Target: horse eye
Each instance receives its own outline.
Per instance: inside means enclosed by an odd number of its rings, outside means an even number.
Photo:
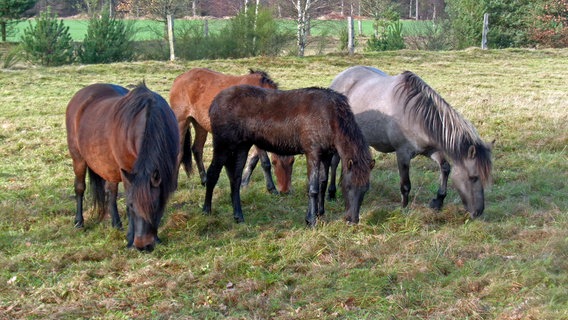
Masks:
[[[473,177],[469,177],[469,179],[471,183],[475,183],[478,182],[479,178],[480,177],[474,176]]]

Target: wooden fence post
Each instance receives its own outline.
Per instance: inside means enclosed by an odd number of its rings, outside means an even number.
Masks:
[[[349,55],[353,55],[354,53],[354,24],[352,16],[348,16],[347,20],[348,24],[348,49]]]
[[[203,33],[204,31],[204,37],[208,37],[209,35],[209,24],[207,19],[205,19],[204,22]]]
[[[169,44],[170,52],[170,61],[174,61],[175,59],[174,46],[174,35],[173,31],[174,25],[174,21],[172,15],[167,15],[167,28]]]
[[[487,36],[489,29],[489,23],[488,19],[489,15],[490,14],[486,13],[484,15],[483,27],[482,38],[481,48],[485,50],[485,49],[489,48],[487,46]]]

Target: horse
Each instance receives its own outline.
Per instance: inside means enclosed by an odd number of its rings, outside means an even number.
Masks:
[[[143,82],[130,91],[123,87],[112,84],[93,84],[79,90],[68,103],[66,114],[67,141],[75,176],[74,187],[76,203],[75,227],[82,228],[84,224],[83,211],[83,198],[86,187],[85,178],[87,171],[94,196],[94,205],[101,219],[110,213],[113,227],[123,229],[116,204],[118,184],[124,182],[128,218],[127,247],[135,247],[140,250],[152,251],[158,238],[157,232],[168,198],[177,186],[177,157],[179,149],[179,136],[175,116],[166,101],[158,94],[149,90]]]
[[[370,172],[374,164],[370,151],[349,107],[346,97],[330,89],[313,87],[286,91],[262,88],[248,85],[238,85],[221,91],[212,102],[209,114],[211,121],[213,141],[213,157],[207,172],[206,193],[203,209],[205,214],[210,214],[213,190],[224,166],[230,181],[233,216],[237,224],[244,221],[241,205],[239,186],[241,182],[241,176],[249,149],[254,145],[266,151],[281,155],[289,155],[306,154],[309,184],[308,189],[308,208],[305,220],[309,226],[315,226],[317,217],[324,215],[324,197],[327,186],[327,174],[333,154],[337,153],[343,158],[342,187],[345,197],[345,220],[350,223],[358,223],[360,206],[369,187]]]
[[[175,79],[170,92],[170,104],[176,116],[181,137],[181,150],[178,160],[183,166],[188,177],[192,171],[191,152],[193,153],[199,173],[202,185],[206,184],[206,173],[203,162],[203,151],[208,132],[212,132],[209,116],[209,108],[214,97],[222,90],[235,85],[246,84],[267,88],[277,89],[277,84],[263,71],[249,69],[249,74],[238,76],[220,73],[204,68],[194,68],[180,75]],[[291,176],[293,159],[287,156],[272,155],[278,186],[278,191],[274,184],[271,173],[271,163],[265,151],[256,148],[251,155],[243,185],[248,184],[252,171],[260,159],[266,182],[266,189],[272,193],[288,193],[291,185]],[[191,133],[189,128],[190,121],[195,131],[195,138],[191,147]]]
[[[473,125],[465,119],[433,89],[414,73],[407,71],[395,76],[390,76],[376,68],[365,66],[354,66],[343,71],[334,78],[329,87],[347,96],[357,122],[370,146],[380,152],[386,153],[395,152],[400,176],[400,189],[402,197],[402,207],[407,207],[411,184],[409,176],[410,161],[417,155],[428,156],[438,164],[440,171],[440,184],[436,198],[431,200],[430,207],[441,211],[446,194],[447,183],[451,168],[449,157],[454,167],[452,178],[465,208],[473,219],[483,213],[485,205],[484,196],[484,186],[490,181],[492,164],[491,157],[491,145],[482,141]],[[334,174],[332,173],[328,197],[334,198]],[[332,171],[339,161],[336,157],[332,162]]]

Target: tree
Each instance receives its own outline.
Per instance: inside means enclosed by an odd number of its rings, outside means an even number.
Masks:
[[[536,14],[537,16],[533,24],[531,32],[531,39],[538,44],[548,47],[568,47],[568,0],[540,0],[536,7]]]
[[[118,20],[111,18],[109,12],[105,9],[100,17],[96,16],[91,17],[85,38],[78,51],[78,55],[82,63],[106,63],[130,60],[133,56],[133,43],[131,39],[132,31],[131,25],[127,25],[123,20]]]
[[[1,38],[4,43],[7,38],[7,27],[9,22],[20,19],[25,11],[31,9],[35,4],[38,0],[0,0],[0,26]]]
[[[73,58],[73,48],[72,39],[69,33],[69,28],[64,25],[62,20],[58,21],[56,15],[51,13],[49,7],[47,11],[42,12],[34,25],[30,22],[28,28],[24,30],[24,34],[22,38],[22,47],[29,60],[40,64],[44,66],[56,66],[71,62]]]
[[[294,12],[297,18],[297,41],[298,53],[297,55],[301,57],[304,56],[305,50],[307,43],[307,38],[309,31],[311,18],[316,14],[314,13],[326,6],[327,1],[317,0],[289,0],[292,6]]]

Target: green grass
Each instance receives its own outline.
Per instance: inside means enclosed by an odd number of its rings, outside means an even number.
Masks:
[[[51,319],[85,318],[310,319],[319,317],[326,319],[559,319],[568,317],[568,134],[568,105],[566,101],[568,74],[568,50],[468,50],[448,52],[399,51],[350,57],[341,55],[315,56],[301,59],[290,57],[167,63],[154,61],[98,65],[75,65],[51,68],[21,66],[0,72],[0,285],[0,318]],[[111,82],[127,86],[145,80],[149,87],[167,97],[174,77],[193,67],[206,67],[232,74],[246,73],[249,68],[264,69],[285,89],[313,86],[327,86],[336,74],[354,64],[373,65],[393,75],[408,69],[418,74],[476,126],[481,136],[488,141],[494,140],[494,184],[486,192],[486,210],[482,219],[469,220],[454,189],[450,189],[445,209],[436,213],[426,207],[437,187],[437,169],[429,159],[417,158],[412,162],[411,177],[413,183],[410,208],[401,210],[395,156],[373,153],[377,163],[372,172],[371,187],[363,202],[360,225],[349,226],[342,222],[343,201],[328,203],[326,215],[313,230],[306,228],[303,220],[307,204],[305,159],[298,156],[294,170],[292,195],[274,196],[266,192],[260,169],[255,170],[250,186],[241,193],[246,224],[233,224],[227,179],[223,173],[214,194],[212,216],[203,216],[201,210],[205,192],[196,173],[190,178],[181,175],[179,188],[170,200],[160,233],[163,242],[150,254],[125,249],[125,233],[111,229],[110,221],[97,222],[93,212],[87,211],[85,230],[74,230],[73,174],[65,140],[64,115],[67,102],[78,89],[95,82]],[[119,209],[124,219],[124,199],[119,199]],[[210,159],[210,144],[206,148],[206,164]]]
[[[164,23],[152,20],[141,19],[139,20],[124,20],[134,25],[135,33],[134,40],[139,41],[161,39],[164,37]],[[312,22],[312,36],[337,36],[339,29],[348,27],[346,21],[328,20],[316,20]],[[89,19],[63,19],[65,25],[69,27],[69,31],[71,36],[74,41],[83,41],[88,29]],[[20,41],[21,36],[25,30],[35,23],[33,19],[29,21],[20,21],[11,25],[13,30],[7,37],[7,42],[16,42]],[[413,35],[420,31],[420,25],[430,22],[420,21],[403,20],[403,30],[405,35]],[[203,20],[195,20],[177,19],[175,22],[175,29],[179,32],[191,26],[203,26]],[[218,33],[226,24],[228,20],[222,19],[211,19],[208,21],[210,33]],[[295,32],[297,23],[293,20],[282,20],[278,20],[281,28]],[[362,20],[362,27],[363,34],[368,36],[373,33],[373,20]],[[354,29],[358,32],[358,24],[356,24]]]

